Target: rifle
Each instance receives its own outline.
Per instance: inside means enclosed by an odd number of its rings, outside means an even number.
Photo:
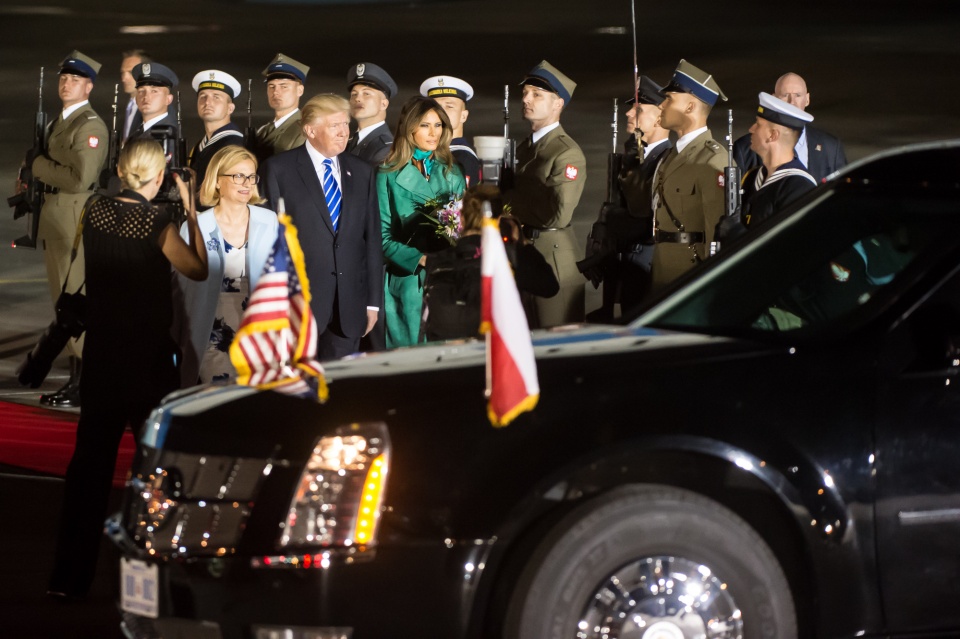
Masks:
[[[248,121],[245,137],[246,137],[247,148],[252,150],[255,149],[256,141],[256,130],[253,125],[252,116],[252,79],[248,79],[247,117]]]
[[[508,190],[512,188],[513,184],[513,179],[516,166],[516,143],[510,138],[509,125],[509,85],[504,85],[504,104],[503,108],[504,128],[504,137],[505,141],[502,168],[500,179],[500,184],[501,190]]]
[[[119,158],[120,142],[120,138],[117,126],[118,102],[119,84],[115,84],[112,109],[113,110],[111,131],[109,141],[107,161],[104,168],[101,173],[100,177],[99,184],[102,189],[107,189],[112,176],[116,174],[116,170]]]
[[[626,230],[627,216],[622,204],[620,177],[623,155],[617,152],[618,114],[617,99],[613,100],[613,118],[611,126],[613,141],[612,150],[608,157],[608,167],[606,198],[587,238],[585,258],[577,262],[578,270],[598,289],[601,282],[605,282],[603,307],[606,320],[612,320],[613,308],[615,301],[616,283],[615,279],[616,265],[607,260],[617,253],[618,238],[622,236]]]
[[[182,131],[182,118],[180,92],[177,90],[177,143],[176,147],[177,157],[174,158],[173,167],[180,168],[186,166],[187,160],[186,143]]]
[[[720,250],[722,240],[735,237],[741,233],[740,223],[741,215],[741,173],[735,162],[733,152],[733,112],[731,108],[728,112],[728,132],[726,138],[728,145],[728,164],[724,171],[725,205],[725,216],[718,224],[715,234],[715,239],[710,245],[709,255],[714,255]]]
[[[38,109],[35,119],[33,145],[27,152],[18,174],[15,194],[7,199],[8,205],[14,208],[14,220],[27,215],[28,234],[13,240],[13,247],[36,248],[39,219],[44,199],[44,185],[33,175],[31,166],[34,158],[45,153],[47,149],[47,117],[43,109],[43,96],[44,68],[41,66],[38,93]]]

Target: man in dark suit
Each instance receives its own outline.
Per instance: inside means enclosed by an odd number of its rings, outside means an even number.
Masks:
[[[819,184],[829,175],[847,165],[847,160],[843,146],[839,139],[811,125],[807,125],[802,132],[795,148],[796,155],[800,161]],[[804,79],[796,73],[786,73],[777,80],[773,96],[805,111],[810,103],[810,96]],[[761,166],[762,162],[758,155],[751,150],[751,136],[749,133],[734,141],[734,157],[743,174],[752,168]]]
[[[383,290],[380,216],[374,171],[369,164],[345,151],[349,135],[350,104],[343,97],[323,93],[311,99],[303,106],[301,120],[306,144],[267,159],[263,170],[265,195],[274,210],[284,209],[293,219],[303,248],[311,298],[310,305],[318,326],[318,359],[334,359],[357,352],[360,339],[373,327],[382,304]]]

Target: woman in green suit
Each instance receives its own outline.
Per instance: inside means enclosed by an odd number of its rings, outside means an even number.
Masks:
[[[377,183],[382,226],[382,243],[386,267],[385,292],[386,346],[390,348],[413,345],[418,341],[421,320],[425,257],[425,252],[436,246],[436,237],[423,213],[432,213],[429,203],[445,204],[454,198],[461,198],[466,183],[450,151],[452,128],[443,108],[434,99],[415,96],[404,105],[392,148],[377,176]]]

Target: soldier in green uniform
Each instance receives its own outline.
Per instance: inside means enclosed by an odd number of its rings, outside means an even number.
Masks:
[[[708,257],[716,226],[725,212],[724,168],[727,164],[727,154],[724,148],[714,140],[706,124],[710,110],[719,99],[727,99],[711,75],[681,59],[669,85],[663,90],[665,98],[661,105],[661,126],[679,136],[676,145],[659,166],[654,178],[655,248],[652,266],[652,285],[655,290],[663,287]]]
[[[56,302],[69,272],[68,292],[75,292],[85,280],[82,244],[78,247],[77,256],[71,268],[70,258],[81,212],[86,201],[93,192],[107,156],[109,139],[106,125],[90,106],[88,99],[101,64],[78,51],[74,51],[60,64],[58,93],[63,105],[63,112],[51,123],[46,152],[32,160],[32,174],[46,186],[46,195],[39,222],[38,237],[43,243],[48,282],[52,300]],[[62,407],[80,406],[79,387],[83,336],[67,343],[70,356],[70,377],[66,385],[54,393],[41,395],[41,404]]]
[[[299,101],[304,92],[304,85],[309,67],[279,52],[262,73],[265,77],[268,102],[275,113],[275,119],[257,129],[254,146],[259,166],[269,156],[301,146],[305,140],[300,123]]]
[[[584,155],[577,143],[566,134],[559,122],[561,112],[568,103],[577,84],[546,61],[542,61],[523,79],[523,116],[531,125],[533,134],[518,144],[516,155],[517,164],[513,187],[504,194],[512,214],[522,222],[524,233],[553,268],[560,285],[560,293],[550,298],[535,297],[536,314],[535,326],[545,327],[583,321],[585,312],[585,282],[575,263],[582,255],[571,225],[573,214],[582,194],[586,177],[586,163]]]

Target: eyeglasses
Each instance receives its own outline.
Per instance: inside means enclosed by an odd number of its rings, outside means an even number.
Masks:
[[[235,174],[220,174],[221,177],[228,177],[232,178],[233,182],[238,185],[244,185],[249,179],[249,182],[254,185],[259,184],[260,176],[256,174],[245,175],[241,173],[237,173]]]

